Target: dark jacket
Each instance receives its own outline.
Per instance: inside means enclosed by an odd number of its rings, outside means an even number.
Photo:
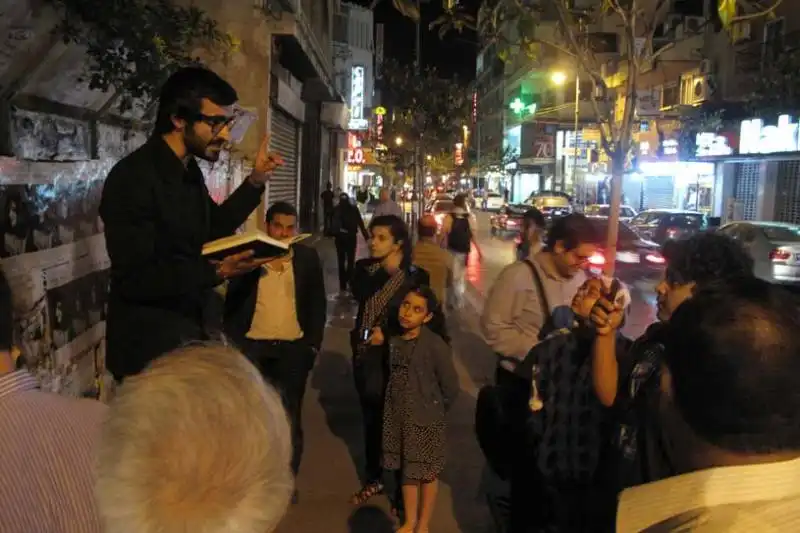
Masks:
[[[360,230],[366,240],[369,235],[360,212],[356,206],[349,202],[341,202],[333,209],[334,229],[337,235],[347,234],[355,237]]]
[[[359,332],[362,326],[364,307],[367,300],[380,289],[390,278],[389,274],[382,268],[370,275],[367,270],[369,266],[375,264],[376,260],[371,258],[358,260],[355,264],[351,284],[353,295],[358,304],[355,326],[354,331]],[[390,301],[378,326],[384,328],[384,334],[387,338],[402,331],[398,323],[399,308],[409,289],[415,285],[429,285],[429,276],[426,270],[411,264],[408,270],[405,282]]]
[[[408,388],[414,400],[411,404],[411,418],[416,425],[428,426],[444,420],[446,414],[452,406],[460,391],[459,379],[455,370],[451,348],[438,334],[423,326],[409,362],[408,373]],[[389,342],[391,344],[399,338],[394,336]],[[389,349],[390,356],[395,352]]]
[[[297,318],[304,335],[302,340],[318,351],[322,343],[326,320],[326,308],[327,302],[321,263],[316,250],[299,244],[293,246],[292,266],[294,274]],[[225,331],[234,342],[241,343],[251,326],[256,304],[259,278],[264,274],[263,268],[232,280],[228,287],[225,303]]]
[[[111,276],[107,329],[107,367],[117,379],[140,372],[152,359],[189,341],[205,338],[204,311],[212,288],[220,283],[213,265],[200,255],[204,243],[233,233],[259,204],[264,189],[245,182],[220,206],[209,195],[202,173],[194,159],[190,159],[186,168],[161,137],[153,137],[141,147],[124,158],[113,167],[105,182],[99,211],[104,223],[107,249],[111,262]]]

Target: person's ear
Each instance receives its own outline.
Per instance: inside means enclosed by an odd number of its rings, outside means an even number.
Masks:
[[[187,121],[175,115],[172,115],[171,118],[172,123],[176,131],[181,132],[185,131],[187,125]]]
[[[433,313],[431,312],[429,312],[425,317],[423,320],[423,324],[426,324],[431,321],[433,317]]]
[[[553,252],[559,255],[564,253],[567,251],[562,240],[557,240],[559,241],[556,241],[553,247]]]

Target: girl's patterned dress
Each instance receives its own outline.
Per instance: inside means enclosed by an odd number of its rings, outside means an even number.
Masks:
[[[415,391],[411,390],[409,384],[409,362],[413,354],[416,340],[393,339],[390,352],[390,377],[386,392],[383,426],[383,466],[388,470],[401,470],[404,480],[429,482],[438,478],[444,466],[445,454],[445,423],[443,419],[427,427],[415,424],[412,417],[412,404],[415,400]]]

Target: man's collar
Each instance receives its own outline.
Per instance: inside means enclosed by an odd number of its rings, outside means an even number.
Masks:
[[[774,501],[798,496],[800,492],[800,458],[787,461],[740,466],[711,468],[627,489],[621,494],[617,517],[617,532],[641,531],[691,510],[701,511],[724,505],[734,505],[762,501]]]
[[[157,172],[167,179],[180,177],[184,175],[188,172],[191,175],[202,174],[194,157],[189,156],[185,166],[183,159],[182,161],[161,135],[153,135],[148,141],[148,145],[151,150]]]
[[[17,370],[0,377],[0,399],[18,393],[39,388],[39,384],[36,378],[26,370]]]

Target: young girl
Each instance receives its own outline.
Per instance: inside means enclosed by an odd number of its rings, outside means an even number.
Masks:
[[[405,521],[398,531],[402,533],[427,533],[437,495],[438,478],[444,466],[445,454],[445,415],[460,390],[457,376],[453,365],[451,350],[439,332],[439,326],[443,326],[443,316],[432,290],[426,286],[416,286],[406,294],[399,309],[398,318],[401,334],[389,339],[389,353],[390,375],[386,391],[383,430],[383,465],[385,469],[402,471],[402,492]]]

